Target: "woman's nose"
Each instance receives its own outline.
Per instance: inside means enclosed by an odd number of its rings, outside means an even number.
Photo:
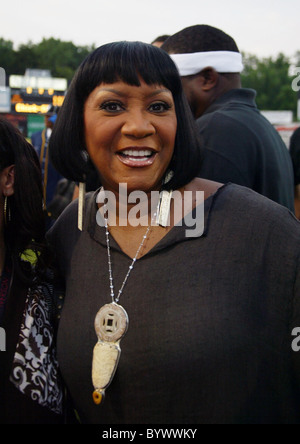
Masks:
[[[127,114],[126,119],[123,125],[122,130],[122,134],[125,135],[137,138],[143,138],[153,134],[156,132],[155,128],[150,118],[146,112],[140,111],[135,111]]]

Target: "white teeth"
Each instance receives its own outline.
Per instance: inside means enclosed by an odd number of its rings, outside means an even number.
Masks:
[[[125,150],[121,152],[123,153],[122,154],[127,156],[134,157],[143,157],[141,158],[147,157],[152,155],[152,151],[150,150]]]

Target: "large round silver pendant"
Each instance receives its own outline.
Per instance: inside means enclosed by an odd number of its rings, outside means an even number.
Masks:
[[[95,319],[95,330],[97,335],[100,340],[110,342],[115,342],[121,339],[126,333],[128,326],[128,322],[129,322],[127,313],[123,307],[115,303],[111,303],[103,306],[98,312]]]

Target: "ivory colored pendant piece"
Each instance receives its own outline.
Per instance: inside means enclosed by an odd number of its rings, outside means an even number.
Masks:
[[[119,345],[99,341],[94,348],[93,354],[92,377],[93,384],[96,390],[100,392],[104,390],[111,382],[115,373],[118,363],[121,351]]]
[[[128,317],[126,311],[119,305],[113,302],[102,307],[97,314],[95,320],[95,330],[98,337],[98,341],[94,347],[92,367],[92,380],[95,390],[93,394],[93,400],[98,406],[102,402],[105,394],[105,390],[110,384],[113,378],[117,368],[121,352],[121,349],[119,344],[121,339],[126,333],[128,326]]]

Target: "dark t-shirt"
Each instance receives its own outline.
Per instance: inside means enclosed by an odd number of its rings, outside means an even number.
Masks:
[[[49,234],[49,238],[58,256],[58,267],[66,282],[66,296],[58,333],[58,357],[62,373],[83,422],[105,424],[281,423],[300,422],[299,414],[298,379],[292,372],[292,366],[296,366],[298,377],[300,370],[300,354],[292,351],[292,328],[300,326],[300,224],[288,210],[246,188],[231,184],[223,187],[214,195],[205,201],[205,232],[197,237],[186,237],[186,226],[176,226],[147,254],[136,263],[120,300],[129,315],[129,326],[127,334],[121,342],[121,358],[114,380],[108,389],[103,407],[95,406],[92,400],[93,387],[91,376],[92,353],[97,340],[94,328],[94,320],[99,308],[110,301],[108,265],[105,230],[96,224],[96,194],[89,194],[87,198],[84,230],[80,233],[77,228],[77,202],[73,203],[62,215]],[[111,237],[111,253],[115,290],[120,288],[132,261]]]
[[[204,151],[204,159],[199,173],[199,177],[222,183],[230,182],[245,186],[294,211],[294,198],[293,169],[288,150],[277,131],[273,127],[261,114],[255,105],[255,91],[247,89],[236,89],[225,94],[210,106],[204,115],[197,120],[197,126],[203,139]]]
[[[298,128],[294,133],[292,136],[290,144],[290,153],[292,160],[294,172],[294,182],[295,186],[296,186],[300,184],[300,128]]]

